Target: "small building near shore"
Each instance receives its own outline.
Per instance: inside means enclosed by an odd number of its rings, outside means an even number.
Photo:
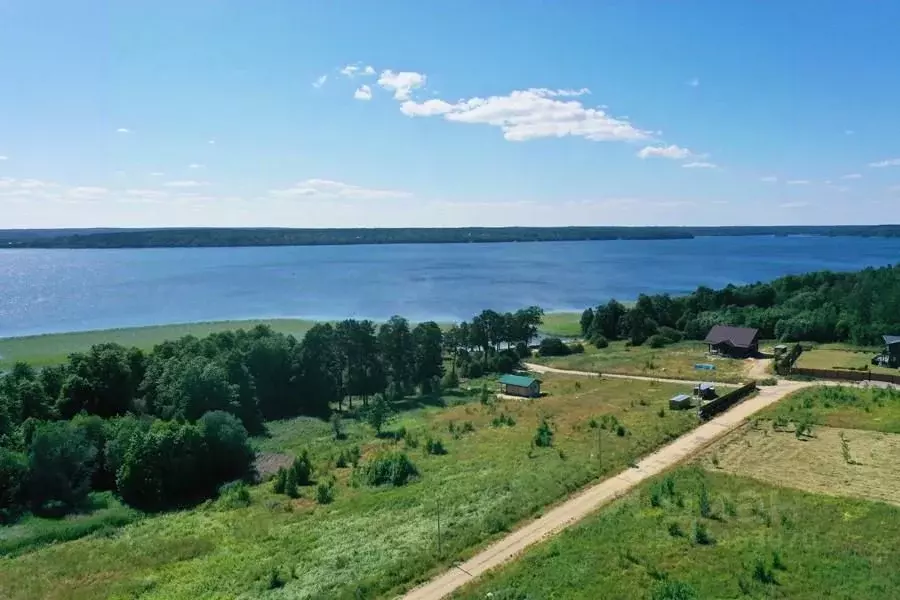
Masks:
[[[885,349],[876,359],[877,364],[888,367],[895,367],[900,368],[900,335],[885,335],[883,338],[885,345]]]
[[[759,350],[759,329],[736,327],[721,325],[715,325],[706,336],[705,342],[709,345],[709,353],[734,358],[745,358],[757,354]]]
[[[530,398],[538,397],[541,395],[540,386],[541,381],[530,376],[506,374],[499,379],[500,389],[501,393],[509,395]]]
[[[686,394],[680,394],[671,398],[669,402],[669,406],[671,410],[679,410],[686,409],[690,408],[692,403],[690,395]]]

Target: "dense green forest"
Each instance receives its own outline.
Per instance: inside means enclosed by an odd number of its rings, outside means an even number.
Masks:
[[[610,240],[687,239],[703,236],[776,236],[795,235],[900,237],[900,225],[872,225],[868,226],[746,226],[724,227],[612,227],[596,226],[574,227],[513,227],[338,229],[230,228],[189,228],[122,230],[0,230],[0,244],[10,247],[33,248],[126,248],[326,245],[434,243],[470,243]]]
[[[264,433],[266,421],[302,415],[326,418],[334,409],[375,422],[392,403],[414,394],[429,395],[458,385],[458,372],[473,377],[492,371],[511,371],[536,333],[543,312],[534,306],[511,314],[486,311],[444,333],[434,321],[412,325],[396,316],[377,327],[369,320],[316,325],[300,340],[265,327],[211,334],[201,339],[190,336],[162,343],[148,353],[114,344],[94,345],[89,352],[72,354],[64,364],[39,370],[20,362],[0,378],[0,522],[9,522],[27,510],[39,515],[62,515],[84,507],[90,491],[113,490],[129,505],[149,511],[187,505],[214,495],[221,484],[237,480],[252,480],[254,455],[247,437]]]
[[[720,324],[758,328],[763,338],[786,341],[847,342],[860,345],[880,344],[883,334],[900,334],[900,265],[849,273],[820,272],[782,277],[771,282],[740,286],[731,285],[719,290],[701,287],[690,295],[673,298],[667,295],[641,295],[631,309],[614,300],[584,311],[581,320],[582,334],[601,347],[610,339],[627,339],[636,346],[646,342],[658,347],[682,339],[703,339],[713,325]]]

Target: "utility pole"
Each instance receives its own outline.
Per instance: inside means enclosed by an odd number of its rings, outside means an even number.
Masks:
[[[597,428],[598,434],[598,457],[600,465],[600,469],[602,472],[602,427],[598,426]]]

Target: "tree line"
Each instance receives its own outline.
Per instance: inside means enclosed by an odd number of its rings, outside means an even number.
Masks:
[[[62,514],[80,508],[91,490],[115,490],[129,505],[156,511],[211,496],[222,482],[252,478],[253,455],[247,436],[264,433],[266,421],[302,415],[325,418],[333,411],[370,411],[414,393],[427,394],[458,385],[458,370],[466,375],[513,368],[519,359],[508,356],[516,344],[526,345],[536,334],[543,312],[535,307],[512,313],[485,312],[444,332],[435,322],[412,324],[398,316],[379,325],[364,319],[314,325],[301,340],[264,326],[163,342],[148,352],[111,343],[95,345],[87,352],[71,354],[63,364],[38,370],[21,361],[0,378],[0,520],[9,520],[26,508],[37,514]],[[452,359],[449,372],[444,371],[445,354]]]
[[[682,339],[703,339],[713,326],[719,324],[757,328],[763,338],[786,341],[847,342],[859,345],[878,345],[883,335],[900,333],[900,265],[846,273],[825,271],[783,277],[770,282],[738,286],[730,285],[718,290],[702,286],[689,295],[678,297],[666,295],[641,295],[633,305],[627,306],[615,300],[585,310],[581,317],[581,329],[584,337],[599,346],[605,346],[609,340],[625,339],[635,346],[646,343],[657,347]]]
[[[52,248],[113,248],[331,245],[437,243],[474,243],[565,241],[687,239],[706,236],[774,236],[803,235],[877,237],[900,237],[900,225],[851,226],[746,226],[724,227],[622,227],[600,226],[546,227],[511,227],[336,229],[250,228],[195,228],[100,230],[0,230],[0,244],[11,247]]]

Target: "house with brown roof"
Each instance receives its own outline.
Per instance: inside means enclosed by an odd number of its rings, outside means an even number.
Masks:
[[[705,342],[709,345],[709,353],[736,358],[744,358],[757,354],[759,347],[759,329],[736,327],[721,325],[715,325],[706,336]]]

